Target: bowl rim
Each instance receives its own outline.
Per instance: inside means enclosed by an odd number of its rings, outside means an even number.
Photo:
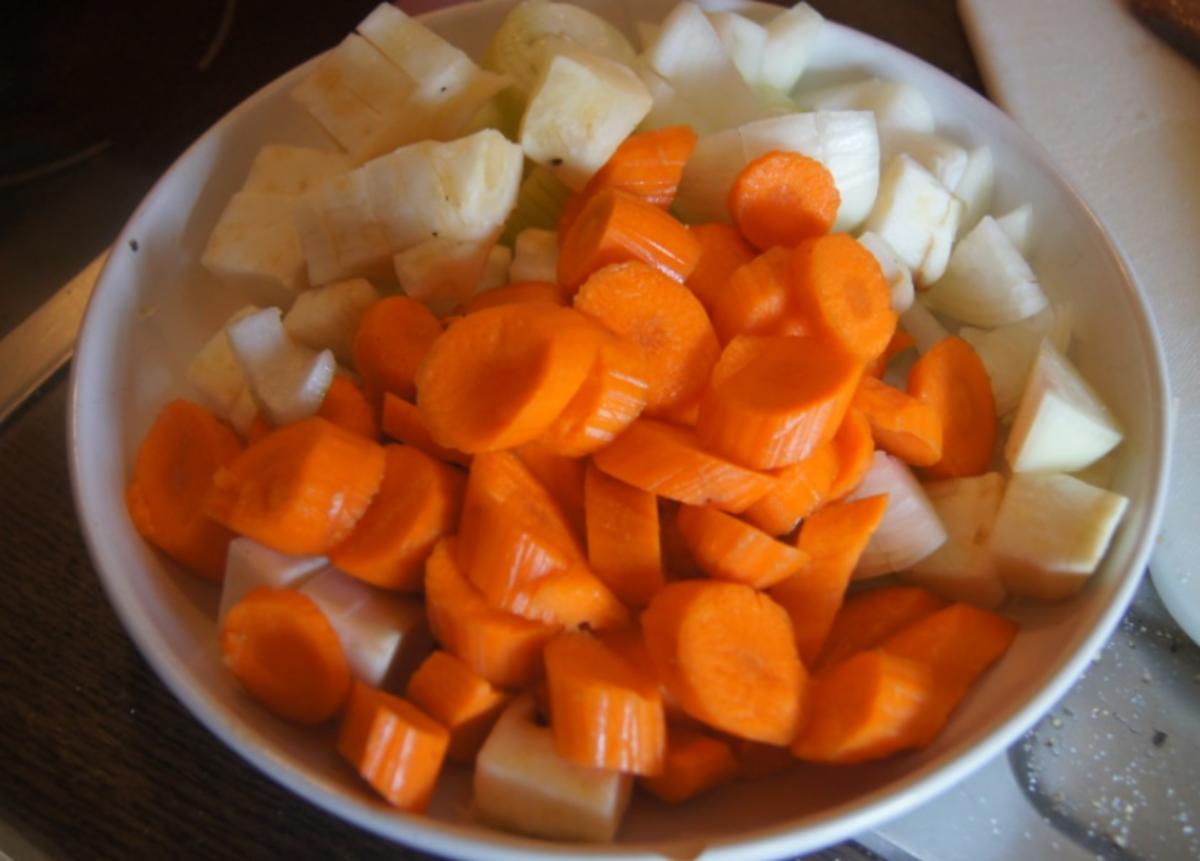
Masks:
[[[1122,572],[1109,602],[1092,628],[1078,633],[1068,646],[1069,657],[1026,700],[1007,709],[1001,719],[973,747],[943,761],[932,760],[879,789],[827,810],[819,822],[799,827],[785,822],[711,839],[599,845],[557,843],[496,831],[483,838],[477,827],[381,808],[334,790],[296,764],[288,762],[249,736],[234,713],[188,682],[183,661],[175,656],[112,573],[121,567],[104,535],[91,519],[91,483],[83,421],[87,411],[82,389],[89,356],[101,350],[98,319],[108,296],[119,290],[111,256],[101,271],[86,310],[69,379],[67,437],[72,491],[86,545],[105,593],[125,629],[161,681],[203,726],[263,775],[312,804],[381,837],[431,852],[510,861],[532,857],[658,857],[706,853],[706,857],[772,857],[812,851],[840,842],[917,807],[952,787],[1006,749],[1062,697],[1114,631],[1141,581],[1165,505],[1172,430],[1168,417],[1170,402],[1164,348],[1153,326],[1149,303],[1119,245],[1041,145],[992,102],[936,66],[874,36],[827,20],[823,26],[837,30],[840,38],[865,41],[872,51],[920,67],[944,80],[956,99],[965,99],[990,112],[1015,135],[1023,151],[1059,184],[1068,202],[1085,217],[1122,276],[1123,287],[1136,310],[1134,323],[1145,346],[1153,403],[1162,404],[1145,445],[1155,476],[1146,516],[1134,540],[1131,569]],[[122,228],[112,247],[121,247],[171,174],[209,137],[299,78],[324,55],[319,54],[271,81],[229,111],[192,144],[161,175]],[[513,0],[483,0],[419,16],[427,22],[471,14],[480,7],[512,5]],[[751,2],[739,8],[776,14],[779,8]]]

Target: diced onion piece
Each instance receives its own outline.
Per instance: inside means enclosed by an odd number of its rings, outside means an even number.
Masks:
[[[871,112],[875,115],[881,138],[885,138],[895,132],[932,133],[935,129],[935,117],[929,102],[917,88],[904,82],[879,79],[870,79],[797,94],[796,101],[804,108],[818,110],[862,110]]]
[[[1031,204],[1027,203],[996,219],[997,223],[1017,249],[1024,257],[1028,258],[1032,247],[1034,212]]]
[[[990,377],[998,416],[1011,418],[1018,405],[1031,369],[1043,339],[1047,338],[1062,353],[1066,352],[1070,343],[1073,313],[1070,305],[1064,303],[1049,306],[1033,316],[1019,322],[988,330],[965,326],[957,333],[976,350]]]
[[[888,504],[880,524],[871,537],[854,571],[853,579],[865,579],[903,570],[933,553],[947,540],[947,532],[927,496],[909,468],[898,459],[877,450],[871,467],[848,499],[857,499],[888,493]]]
[[[767,37],[766,27],[732,11],[708,13],[709,20],[729,58],[745,81],[754,87],[759,83]]]
[[[858,240],[876,259],[890,288],[891,308],[898,313],[903,313],[913,304],[915,292],[910,271],[901,260],[886,239],[868,230],[859,236]]]
[[[337,365],[330,350],[317,352],[291,339],[284,330],[279,308],[267,308],[230,323],[225,330],[233,353],[247,381],[250,392],[272,426],[279,426],[298,421],[317,413],[334,375]]]
[[[280,553],[246,537],[236,537],[229,545],[218,613],[218,623],[223,622],[225,615],[249,593],[260,587],[280,588],[296,588],[328,563],[325,556],[298,556]]]
[[[933,347],[936,343],[949,336],[949,332],[919,298],[905,311],[900,316],[900,326],[913,337],[918,353],[923,354]]]
[[[909,155],[931,173],[948,189],[953,190],[959,186],[965,173],[968,162],[968,151],[953,140],[938,134],[908,131],[895,131],[886,135],[881,135],[885,161],[897,154],[903,153]]]
[[[878,196],[866,222],[866,229],[880,235],[890,243],[921,285],[929,284],[940,278],[946,269],[963,205],[928,171],[909,156],[901,154],[888,161],[881,175]]]
[[[968,151],[967,162],[962,179],[952,191],[963,204],[963,209],[958,228],[958,234],[962,235],[973,228],[990,208],[994,186],[994,163],[991,151],[985,144]]]
[[[808,63],[824,21],[823,17],[807,3],[800,2],[776,15],[767,25],[767,37],[762,58],[760,83],[779,92],[788,93],[794,88]]]

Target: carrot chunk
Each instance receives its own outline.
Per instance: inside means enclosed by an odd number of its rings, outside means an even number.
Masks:
[[[680,125],[661,128],[631,135],[622,142],[606,163],[588,182],[583,193],[593,195],[603,189],[618,189],[665,210],[673,203],[685,165],[697,142],[697,133],[689,126]]]
[[[832,500],[840,499],[852,491],[859,485],[869,469],[873,460],[874,450],[874,441],[869,423],[864,415],[854,407],[853,401],[831,442],[836,454],[838,466],[837,473],[829,488],[827,497]]]
[[[581,459],[558,453],[544,443],[544,436],[532,442],[526,443],[512,450],[521,462],[556,502],[570,524],[573,537],[581,543],[586,533],[584,513],[584,484],[585,462]]]
[[[957,337],[947,337],[938,342],[913,365],[908,378],[908,393],[930,407],[939,417],[942,430],[941,457],[927,467],[926,474],[940,478],[961,477],[979,475],[986,471],[992,459],[997,435],[997,420],[990,378],[979,356],[967,342]]]
[[[417,812],[423,811],[429,803],[445,759],[449,738],[446,728],[406,700],[356,681],[353,688],[337,740],[337,750],[383,798],[399,809]]]
[[[793,246],[805,239],[829,233],[835,220],[841,200],[831,173],[820,161],[795,152],[771,151],[749,162],[738,174],[729,191],[727,205],[734,222],[743,235],[760,250],[773,246]]]
[[[298,724],[311,725],[325,722],[340,711],[350,691],[351,677],[349,666],[336,633],[326,617],[311,598],[297,591],[264,587],[252,591],[226,614],[220,632],[220,647],[224,663],[252,696],[278,716]]]
[[[382,446],[316,416],[276,430],[250,446],[229,465],[217,470],[204,504],[205,511],[218,522],[279,552],[297,555],[323,555],[346,539],[364,514],[384,479],[385,455]]]
[[[747,521],[770,535],[783,535],[792,531],[800,521],[825,501],[839,468],[837,451],[832,441],[818,446],[810,456],[773,472],[776,480],[773,490],[748,509],[743,516]]]
[[[794,274],[794,252],[790,249],[778,247],[769,249],[741,265],[728,276],[721,290],[715,292],[711,299],[711,310],[714,329],[723,345],[738,335],[757,334],[783,334],[780,329],[789,306]]]
[[[855,393],[863,369],[860,362],[820,339],[792,337],[739,336],[728,343],[713,371],[711,382],[703,399],[696,428],[698,438],[707,449],[746,466],[762,469],[781,467],[804,459],[834,436]]]
[[[589,463],[585,473],[584,488],[588,561],[595,574],[626,604],[633,607],[644,607],[665,582],[662,560],[657,499],[653,493],[631,486],[605,474]]]
[[[648,668],[632,663],[590,634],[583,632],[563,632],[547,644],[544,654],[552,729],[557,752],[566,759],[580,765],[642,775],[653,775],[662,771],[666,737],[664,713],[657,679]]]
[[[945,606],[945,602],[934,594],[918,587],[902,586],[885,586],[856,593],[847,599],[836,616],[813,667],[818,673],[831,668],[859,652],[876,647],[895,632]]]
[[[721,348],[703,307],[689,290],[641,262],[634,261],[605,267],[591,275],[575,297],[575,307],[641,350],[649,387],[646,396],[646,414],[652,416],[693,401],[702,393]]]
[[[943,431],[940,414],[931,405],[872,377],[864,376],[853,398],[852,405],[863,414],[869,424],[873,440],[879,448],[914,466],[927,466],[937,462],[942,458],[943,442]]]
[[[204,514],[204,502],[216,472],[236,459],[243,448],[237,436],[204,408],[185,400],[174,400],[162,409],[139,446],[125,497],[128,511],[136,529],[142,537],[193,572],[212,580],[223,579],[227,547],[234,534]]]
[[[490,308],[511,304],[546,304],[562,306],[567,305],[567,300],[562,289],[557,285],[549,282],[530,281],[510,284],[488,290],[474,296],[466,305],[464,309],[466,315]]]
[[[421,412],[415,404],[390,393],[384,393],[381,428],[384,435],[419,449],[441,461],[469,466],[472,458],[464,453],[439,446],[430,435]]]
[[[558,263],[558,282],[569,292],[577,290],[592,273],[610,264],[636,260],[645,263],[677,282],[683,283],[694,269],[700,252],[698,240],[685,226],[664,210],[623,191],[615,189],[604,189],[588,197],[578,215],[561,236]]]
[[[700,252],[695,268],[685,283],[692,291],[711,315],[735,271],[755,258],[755,252],[734,228],[727,224],[715,222],[688,226],[699,242]]]
[[[745,468],[707,452],[702,448],[693,432],[664,422],[644,418],[636,421],[611,444],[593,455],[593,463],[602,471],[626,483],[663,497],[692,505],[711,505],[733,514],[743,511],[771,490],[774,479],[763,473]]]
[[[776,540],[766,533],[747,523],[711,507],[685,506],[678,513],[678,525],[698,565],[711,577],[765,589],[787,579],[802,570],[807,560],[807,555],[795,547]]]
[[[460,659],[445,651],[438,650],[431,653],[417,669],[409,681],[405,693],[413,703],[446,728],[449,734],[447,758],[454,762],[471,763],[488,733],[512,695],[499,690]]]
[[[465,483],[462,474],[413,447],[404,445],[385,446],[384,475],[378,493],[350,536],[330,552],[330,561],[340,569],[372,585],[397,591],[416,592],[422,590],[424,564],[438,539],[452,532],[458,523]]]
[[[798,653],[805,666],[813,666],[841,608],[852,573],[871,535],[879,525],[887,506],[887,494],[847,502],[833,503],[820,508],[803,522],[797,540],[797,547],[807,554],[808,561],[801,571],[771,589],[769,595],[786,610],[791,620]]]
[[[417,402],[433,440],[441,446],[471,453],[509,448],[534,439],[544,432],[570,401],[594,364],[599,342],[594,326],[581,313],[550,305],[520,304],[499,306],[473,313],[453,323],[431,347],[417,375]]]
[[[345,376],[335,375],[316,414],[343,428],[372,440],[378,439],[380,433],[379,422],[376,411],[362,389]]]
[[[727,782],[737,775],[739,766],[729,744],[708,734],[683,727],[671,726],[668,731],[666,749],[662,772],[656,776],[643,778],[641,786],[661,800],[671,803],[683,802]]]
[[[657,593],[641,617],[647,647],[658,675],[687,714],[713,727],[743,738],[786,745],[795,737],[804,709],[808,681],[807,674],[796,653],[788,614],[765,595],[746,585],[708,580],[672,582]]]
[[[412,398],[417,369],[431,346],[442,333],[442,325],[423,303],[405,296],[390,296],[371,305],[362,316],[355,334],[352,351],[355,368],[363,379],[368,393],[378,402],[386,391],[405,398]]]
[[[426,565],[425,586],[427,616],[434,637],[445,649],[461,659],[478,674],[492,684],[502,688],[521,688],[532,682],[542,671],[542,648],[557,631],[556,627],[529,620],[491,607],[464,576],[455,557],[457,538],[444,538],[438,542]]]

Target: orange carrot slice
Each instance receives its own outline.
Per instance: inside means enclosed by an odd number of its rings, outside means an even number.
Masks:
[[[1017,624],[1001,615],[963,603],[955,603],[929,614],[902,628],[883,641],[879,647],[882,651],[925,664],[931,668],[940,686],[965,688],[1007,651],[1017,633]]]
[[[547,304],[563,306],[568,303],[563,290],[557,285],[549,282],[529,281],[510,284],[485,291],[474,296],[465,306],[464,313],[469,314],[494,307],[511,304]]]
[[[429,434],[429,428],[425,427],[425,418],[415,404],[388,392],[383,397],[383,420],[380,424],[384,435],[421,450],[431,456],[448,463],[456,463],[460,466],[471,466],[471,456],[451,448],[444,448],[436,443]]]
[[[695,268],[685,283],[711,315],[720,297],[724,293],[731,278],[736,270],[752,261],[755,256],[754,250],[732,226],[718,222],[688,226],[699,242],[700,252]]]
[[[790,748],[796,757],[806,761],[828,763],[856,763],[879,758],[923,744],[921,727],[926,709],[936,690],[932,672],[923,664],[871,649],[856,655],[815,680],[813,685],[811,717]]]
[[[745,468],[706,452],[700,445],[694,432],[663,422],[644,418],[636,421],[611,444],[593,455],[593,463],[602,471],[626,483],[663,497],[692,505],[711,505],[732,513],[744,511],[772,489],[774,479],[766,474]]]
[[[869,469],[873,460],[874,448],[874,441],[869,423],[864,415],[854,407],[852,403],[831,442],[836,453],[838,465],[837,473],[828,490],[827,498],[832,500],[839,499],[852,491],[859,485]]]
[[[853,398],[852,405],[863,414],[869,424],[873,440],[879,448],[914,466],[928,466],[941,460],[943,447],[943,430],[940,414],[931,405],[872,377],[864,376]]]
[[[677,282],[683,283],[694,269],[699,255],[698,240],[684,225],[662,209],[620,190],[604,189],[589,197],[578,215],[561,236],[558,263],[558,281],[569,292],[576,291],[592,273],[610,264],[637,260],[645,263]]]
[[[584,488],[588,561],[595,574],[626,604],[633,607],[644,607],[665,582],[662,560],[657,499],[653,493],[631,486],[605,474],[589,463],[585,473]]]
[[[348,430],[372,440],[378,439],[380,432],[376,411],[361,388],[343,375],[335,375],[316,414]]]
[[[227,547],[234,534],[205,515],[203,506],[216,472],[236,459],[243,448],[237,436],[204,408],[185,400],[175,400],[165,406],[138,447],[131,479],[126,490],[126,505],[135,527],[142,537],[193,572],[212,580],[223,579]]]
[[[336,633],[326,617],[311,598],[299,591],[263,587],[252,591],[226,614],[220,630],[220,647],[224,663],[247,691],[277,716],[299,724],[312,725],[324,723],[340,711],[350,691],[351,677],[349,666]]]
[[[783,334],[779,330],[789,304],[794,274],[794,252],[790,249],[778,247],[769,249],[740,266],[728,277],[722,289],[712,296],[711,309],[714,328],[722,344],[726,344],[736,336],[746,334]]]
[[[378,402],[386,391],[405,398],[412,398],[417,369],[431,346],[442,333],[442,325],[423,303],[405,296],[392,296],[373,303],[361,317],[353,342],[353,360],[369,394]]]
[[[805,239],[829,233],[836,218],[841,199],[831,173],[820,161],[794,152],[772,151],[750,161],[737,175],[728,193],[728,208],[735,224],[750,242],[762,250],[772,246],[793,246]]]
[[[471,763],[488,733],[511,696],[495,687],[460,659],[446,651],[437,650],[431,653],[413,674],[406,687],[406,695],[414,704],[445,727],[449,734],[447,758],[454,762]]]
[[[786,612],[767,597],[747,585],[709,580],[695,580],[670,583],[657,593],[641,617],[647,648],[660,678],[687,714],[713,727],[743,738],[786,745],[795,737],[803,713],[808,677],[796,654],[791,627]]]
[[[825,501],[839,468],[837,451],[832,441],[818,446],[814,452],[802,460],[774,472],[776,480],[773,490],[748,509],[743,516],[747,521],[770,535],[779,536],[791,532],[800,521]]]
[[[915,363],[910,371],[907,384],[909,394],[930,407],[939,417],[942,430],[942,456],[927,467],[926,473],[932,477],[945,478],[980,475],[988,469],[994,452],[997,432],[997,420],[990,378],[979,356],[967,342],[957,337],[947,337],[938,342]]]
[[[417,375],[417,402],[433,440],[441,446],[471,453],[504,449],[532,440],[545,431],[573,397],[594,363],[599,343],[593,324],[576,311],[549,305],[521,304],[500,306],[473,313],[453,323],[432,346]]]
[[[605,584],[582,563],[564,570],[555,571],[531,583],[512,600],[512,610],[526,618],[571,629],[585,627],[593,631],[604,631],[630,624],[628,610]]]
[[[794,254],[793,306],[807,332],[826,336],[863,361],[870,361],[885,350],[896,326],[897,314],[891,309],[889,288],[877,261],[868,250],[848,234],[832,234],[800,243]]]
[[[450,736],[446,728],[406,700],[356,681],[353,688],[337,740],[337,750],[383,798],[398,809],[419,812],[427,807],[443,765]]]
[[[582,632],[563,632],[547,644],[544,655],[552,727],[556,751],[565,759],[580,765],[642,775],[652,775],[662,772],[666,738],[664,712],[657,679],[647,668],[630,662],[592,635]]]
[[[847,599],[834,619],[818,657],[813,663],[814,670],[821,672],[834,666],[862,651],[876,647],[895,632],[945,606],[945,601],[928,591],[918,587],[902,586],[885,586],[856,593]]]
[[[914,337],[901,328],[897,326],[887,346],[880,355],[868,363],[866,373],[871,376],[881,378],[894,357],[914,347],[916,342]]]
[[[532,621],[491,607],[465,577],[456,560],[457,538],[444,538],[438,542],[426,565],[425,587],[427,616],[434,637],[445,649],[458,657],[488,682],[502,688],[522,688],[538,677],[542,668],[542,648],[557,631],[556,627]]]
[[[411,446],[391,445],[385,447],[385,470],[378,493],[350,536],[329,553],[330,561],[340,569],[372,585],[397,591],[416,592],[422,590],[424,564],[438,539],[455,530],[461,509],[465,481],[460,473]]]
[[[730,515],[708,506],[684,506],[678,513],[678,525],[698,565],[711,577],[749,585],[757,589],[766,589],[796,574],[806,565],[807,555],[796,547],[777,541],[765,532]]]
[[[644,368],[649,386],[646,397],[646,414],[652,415],[689,403],[700,396],[721,349],[703,307],[689,290],[643,263],[635,261],[601,268],[589,277],[575,298],[575,308],[598,321],[621,338],[637,346],[644,356]]]
[[[727,782],[737,775],[739,766],[729,744],[708,734],[683,727],[671,726],[668,731],[666,750],[661,774],[642,779],[641,786],[661,800],[671,803],[683,802]]]
[[[808,457],[835,434],[855,393],[863,369],[860,362],[818,338],[739,336],[727,345],[713,371],[711,382],[703,399],[696,428],[698,437],[706,449],[747,466],[763,469],[785,466]]]
[[[573,536],[581,545],[586,533],[584,511],[584,484],[585,462],[578,458],[566,456],[553,450],[544,443],[544,436],[536,440],[522,445],[512,450],[522,463],[555,501],[571,526]]]
[[[253,539],[279,552],[297,555],[323,555],[349,537],[378,490],[384,475],[385,455],[382,446],[318,417],[313,417],[273,431],[216,472],[203,506],[207,514],[233,531]]]
[[[588,182],[584,193],[590,195],[607,188],[622,190],[665,210],[672,205],[686,163],[696,144],[698,135],[691,127],[680,125],[656,129],[631,135],[622,142],[606,163]]]
[[[771,589],[769,595],[786,610],[791,620],[798,653],[805,666],[813,667],[840,610],[855,566],[871,535],[879,525],[887,506],[887,494],[847,502],[832,503],[816,511],[803,522],[797,540],[797,547],[807,554],[808,562],[801,571]]]

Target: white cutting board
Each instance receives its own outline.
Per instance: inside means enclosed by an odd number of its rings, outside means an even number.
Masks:
[[[1173,51],[1139,23],[1120,0],[959,0],[959,9],[991,96],[1047,149],[1100,218],[1130,262],[1138,282],[1148,296],[1166,353],[1175,415],[1170,488],[1160,541],[1150,565],[1155,584],[1169,609],[1192,638],[1200,642],[1200,104],[1200,67]]]

